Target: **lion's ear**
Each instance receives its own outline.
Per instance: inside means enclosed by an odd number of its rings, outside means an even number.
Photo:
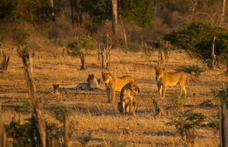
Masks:
[[[92,77],[94,77],[94,74],[91,74]]]
[[[133,83],[133,81],[130,81],[130,85],[134,84]]]
[[[163,71],[165,71],[165,68],[162,68]]]

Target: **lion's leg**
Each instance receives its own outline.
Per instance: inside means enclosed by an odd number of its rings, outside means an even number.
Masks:
[[[180,85],[181,91],[180,95],[181,94],[182,96],[183,92],[184,91],[186,96],[187,92],[187,91],[185,87],[185,83],[181,83]]]
[[[158,87],[159,91],[159,95],[161,98],[162,94],[162,89],[163,89],[161,84],[158,84],[159,89]]]
[[[111,93],[110,89],[106,89],[108,98],[108,103],[111,103]]]
[[[115,89],[112,89],[112,94],[111,103],[114,103],[115,101]]]
[[[162,98],[165,98],[165,94],[167,85],[163,85],[162,88]]]
[[[122,111],[123,109],[122,113],[125,114],[125,101],[122,101]]]

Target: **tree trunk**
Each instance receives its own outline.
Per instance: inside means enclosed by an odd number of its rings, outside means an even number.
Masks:
[[[71,16],[73,27],[78,27],[79,18],[78,15],[79,13],[77,0],[70,0],[71,4]]]
[[[216,36],[214,36],[213,41],[211,48],[212,52],[211,56],[211,60],[212,66],[211,66],[213,70],[214,68],[216,57],[216,55],[214,53],[214,48]]]
[[[68,130],[69,132],[68,118],[66,114],[64,116],[64,141],[65,147],[69,147],[69,139]]]
[[[54,8],[54,4],[53,0],[50,0],[50,2],[52,9],[52,21],[56,20],[55,19]]]
[[[39,135],[37,141],[38,139],[38,146],[41,147],[46,147],[46,131],[45,122],[43,118],[42,109],[42,104],[39,99],[37,99],[35,95],[36,95],[36,90],[32,74],[32,65],[30,64],[30,72],[27,63],[27,55],[29,51],[25,51],[27,50],[23,51],[23,55],[20,55],[22,59],[24,67],[25,76],[27,83],[27,84],[29,91],[29,96],[31,100],[33,109],[33,116],[35,117],[37,129],[38,129]],[[32,61],[32,56],[30,52],[29,54],[29,59],[30,63]],[[20,53],[20,51],[17,52]]]
[[[223,0],[223,7],[221,17],[221,21],[219,25],[221,26],[221,25],[224,21],[224,20],[225,6],[226,0]]]
[[[117,10],[117,0],[109,0],[111,1],[112,13],[112,26],[113,34],[114,36],[117,32],[117,21],[118,17]]]
[[[127,48],[127,40],[125,30],[123,26],[123,22],[121,16],[121,14],[119,17],[122,29],[122,30],[124,37],[125,45]]]
[[[2,147],[6,147],[7,145],[7,139],[5,129],[3,123],[3,119],[1,113],[1,102],[0,105],[0,146]]]

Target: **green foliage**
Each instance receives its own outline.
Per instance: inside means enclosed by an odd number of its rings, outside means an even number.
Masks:
[[[24,102],[23,100],[22,107],[21,106],[17,106],[15,109],[16,112],[26,114],[27,115],[31,113],[32,111],[32,106],[30,101],[25,100]]]
[[[30,121],[23,124],[20,124],[20,120],[16,121],[12,120],[12,121],[9,125],[5,125],[5,126],[7,133],[7,137],[12,138],[13,138],[13,147],[22,147],[20,146],[32,147],[37,145],[37,140],[36,136],[39,135],[36,133],[38,133],[35,122],[35,118],[33,116],[31,119],[27,119]]]
[[[177,47],[169,43],[166,44],[166,41],[160,38],[158,41],[158,45],[157,45],[160,51],[161,50],[165,51],[176,50],[177,48]]]
[[[218,55],[218,60],[219,60],[223,63],[228,63],[228,31],[220,28],[221,29],[216,36],[214,49],[215,55]],[[195,48],[195,52],[200,55],[198,56],[203,59],[210,59],[211,57],[211,44],[212,46],[213,38],[215,36],[206,36],[202,39],[203,40],[199,42],[194,46]],[[218,27],[217,29],[219,29]]]
[[[83,135],[77,138],[79,142],[80,142],[83,147],[86,147],[86,145],[91,139],[92,141],[91,131],[89,134],[85,133],[81,134]]]
[[[211,45],[213,41],[212,41],[214,36],[217,36],[215,44],[215,53],[219,58],[221,60],[224,62],[228,59],[228,32],[225,28],[219,27],[213,27],[210,23],[206,23],[198,21],[194,21],[190,23],[185,23],[179,26],[170,33],[163,36],[163,39],[169,41],[174,45],[184,49],[191,49],[191,51],[197,54],[201,58],[205,59],[209,59],[211,58],[210,53],[211,55]]]
[[[191,72],[192,72],[196,73],[194,75],[197,79],[201,73],[205,71],[202,67],[197,66],[199,65],[194,65],[194,63],[191,67],[191,65],[186,66],[186,65],[181,66],[178,68],[174,70],[179,71],[184,71],[186,73],[191,74]]]
[[[143,48],[139,43],[135,42],[130,42],[129,44],[128,42],[127,48],[128,46],[128,51],[130,51],[137,52],[142,50]]]
[[[56,38],[51,40],[54,44],[64,47],[66,47],[67,42],[65,41],[61,38]]]
[[[96,44],[96,41],[91,38],[90,38],[86,36],[82,36],[84,37],[80,37],[79,41],[74,41],[70,42],[67,46],[68,50],[68,54],[75,57],[76,55],[77,57],[80,53],[80,50],[83,49],[87,50],[88,49],[94,50],[95,48],[94,49],[94,44]]]
[[[14,29],[13,32],[13,40],[17,42],[18,44],[23,45],[24,45],[25,41],[30,37],[30,33],[27,32],[22,29]]]
[[[118,3],[119,7],[118,9],[118,13],[125,19],[127,23],[134,24],[136,24],[142,27],[143,28],[151,29],[152,27],[152,23],[151,23],[154,18],[154,1],[148,0],[139,0],[141,1],[135,0],[119,0]]]
[[[125,45],[120,45],[117,47],[120,47],[124,53],[127,53],[128,49],[129,48]]]
[[[32,0],[3,0],[1,1],[0,10],[0,23],[17,22],[22,22],[37,23],[41,23],[50,21],[52,19],[51,12],[50,1],[48,0],[41,0],[43,1],[36,0],[30,1]]]
[[[59,103],[61,104],[53,104],[53,108],[54,106],[53,110],[53,114],[55,117],[55,118],[61,122],[63,122],[63,118],[65,114],[68,115],[72,115],[73,113],[72,109],[71,109],[68,107],[63,105],[63,103]]]
[[[181,114],[174,117],[169,118],[170,120],[170,122],[166,123],[166,125],[173,126],[175,126],[179,133],[181,134],[182,138],[182,140],[185,134],[187,139],[195,138],[195,127],[200,126],[201,126],[203,122],[204,122],[206,117],[203,114],[199,113],[192,113],[192,110],[188,110],[183,113],[181,111]]]
[[[46,121],[46,134],[47,134],[46,138],[47,136],[46,141],[47,139],[50,143],[51,142],[52,136],[53,136],[55,140],[55,144],[61,145],[61,138],[62,138],[64,133],[64,129],[63,126],[59,126],[55,123],[47,123]]]
[[[113,147],[126,147],[127,146],[127,142],[119,143],[115,140],[114,139],[111,143]]]
[[[174,92],[176,93],[173,93],[173,95],[170,100],[170,101],[173,106],[173,107],[178,109],[182,107],[183,107],[184,104],[188,97],[185,96],[185,94],[178,95],[180,94],[178,92]]]

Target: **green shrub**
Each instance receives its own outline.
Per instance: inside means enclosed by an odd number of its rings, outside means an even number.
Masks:
[[[67,44],[66,41],[65,41],[61,38],[56,38],[51,40],[54,44],[64,47],[68,46],[65,44]]]
[[[170,101],[173,106],[173,107],[178,109],[182,107],[183,107],[184,104],[188,97],[185,96],[185,94],[181,94],[181,96],[178,92],[174,92],[176,93],[173,93],[173,95],[169,101]]]
[[[32,106],[30,101],[25,100],[24,102],[23,100],[22,106],[17,106],[15,109],[16,112],[26,114],[27,115],[31,113],[32,111]]]
[[[195,127],[199,126],[203,126],[202,125],[205,120],[205,118],[207,117],[200,113],[192,113],[192,110],[188,110],[183,113],[181,111],[181,114],[174,117],[169,118],[170,120],[171,121],[167,123],[164,125],[175,126],[178,131],[177,132],[181,134],[182,138],[182,140],[185,135],[187,139],[192,140],[190,139],[195,138]]]
[[[54,106],[53,110],[53,114],[57,120],[60,120],[58,121],[63,122],[63,118],[65,114],[68,115],[72,115],[73,114],[73,110],[68,107],[63,105],[63,103],[59,103],[61,104],[53,104],[53,108]]]
[[[79,55],[80,53],[80,48],[81,50],[79,43],[75,41],[71,42],[67,45],[67,48],[70,50],[67,50],[67,53],[72,56],[74,57]]]
[[[192,72],[196,73],[194,75],[197,79],[201,73],[205,71],[205,70],[197,65],[192,64],[194,65],[190,66],[192,65],[185,66],[187,65],[180,66],[180,67],[174,70],[179,71],[184,71],[186,73],[191,74]]]
[[[211,45],[213,41],[212,41],[214,36],[217,36],[215,43],[215,54],[217,55],[219,59],[223,61],[227,61],[228,57],[228,32],[225,28],[219,27],[213,27],[210,23],[206,23],[198,21],[194,21],[190,23],[185,23],[181,25],[180,25],[170,33],[163,36],[163,39],[169,41],[174,45],[179,47],[183,49],[189,49],[193,52],[197,54],[200,58],[206,59],[210,59],[211,58],[210,53],[211,55]]]
[[[36,136],[38,135],[38,131],[36,127],[35,120],[35,119],[33,116],[31,119],[27,119],[30,121],[23,124],[20,123],[20,120],[16,121],[12,120],[10,124],[9,125],[5,125],[6,130],[7,134],[7,137],[12,138],[13,138],[13,144],[12,142],[13,147],[22,147],[20,146],[32,147],[37,145],[37,140]]]

